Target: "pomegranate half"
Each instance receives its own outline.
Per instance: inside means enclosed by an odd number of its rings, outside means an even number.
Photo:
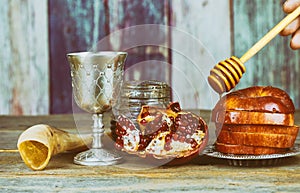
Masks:
[[[170,160],[171,164],[180,164],[185,163],[198,155],[199,152],[203,150],[207,143],[208,139],[208,132],[207,125],[202,118],[190,112],[182,111],[178,102],[170,103],[168,107],[164,109],[162,108],[147,106],[143,106],[136,120],[136,123],[121,114],[116,120],[114,129],[112,129],[112,134],[115,139],[115,144],[116,148],[125,152],[136,155],[140,157],[147,158],[151,157],[159,160],[164,159]]]

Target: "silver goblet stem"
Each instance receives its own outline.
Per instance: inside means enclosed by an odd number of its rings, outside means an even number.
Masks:
[[[103,146],[102,142],[102,138],[104,134],[104,128],[103,119],[103,115],[101,114],[94,114],[93,117],[94,122],[93,129],[93,139],[92,148],[102,148]]]

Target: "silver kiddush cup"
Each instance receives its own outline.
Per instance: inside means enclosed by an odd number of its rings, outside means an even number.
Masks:
[[[123,79],[124,68],[124,64],[127,56],[127,52],[101,51],[99,52],[85,52],[71,53],[67,54],[68,60],[70,64],[71,70],[72,84],[73,96],[76,103],[81,109],[93,115],[92,117],[94,122],[92,128],[93,143],[91,149],[77,154],[74,158],[74,163],[82,165],[111,165],[118,164],[122,159],[117,153],[103,148],[102,137],[104,134],[103,113],[112,109],[115,104],[119,94]]]

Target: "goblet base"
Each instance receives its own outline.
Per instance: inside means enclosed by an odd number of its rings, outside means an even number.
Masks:
[[[99,166],[114,165],[118,164],[122,162],[122,157],[121,157],[116,153],[115,152],[100,148],[99,149],[94,148],[80,153],[75,156],[74,159],[74,163],[76,164],[88,166]]]

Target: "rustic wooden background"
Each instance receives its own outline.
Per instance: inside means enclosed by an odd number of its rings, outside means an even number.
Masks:
[[[152,46],[146,46],[129,49],[129,56],[126,63],[127,69],[136,64],[146,63],[144,66],[138,66],[133,73],[127,76],[133,78],[136,74],[144,79],[162,79],[172,85],[175,100],[179,100],[185,108],[202,108],[209,109],[213,107],[217,95],[209,91],[206,81],[206,76],[213,64],[234,55],[239,57],[280,20],[285,16],[281,9],[282,0],[191,0],[187,1],[177,0],[97,0],[91,1],[75,0],[0,0],[0,44],[1,48],[0,57],[0,114],[26,115],[72,113],[71,82],[68,63],[66,57],[67,52],[84,51],[90,49],[101,39],[114,32],[132,26],[144,24],[160,24],[175,27],[164,30],[165,34],[153,33],[168,48],[177,48],[175,50]],[[297,108],[300,108],[300,76],[296,76],[300,73],[299,51],[292,51],[289,47],[289,38],[278,36],[266,47],[254,57],[246,63],[247,72],[243,77],[237,88],[242,88],[254,85],[272,85],[286,90],[292,98]],[[168,65],[164,66],[149,64],[146,61],[158,61]],[[116,45],[126,41],[121,38],[111,42]]]

